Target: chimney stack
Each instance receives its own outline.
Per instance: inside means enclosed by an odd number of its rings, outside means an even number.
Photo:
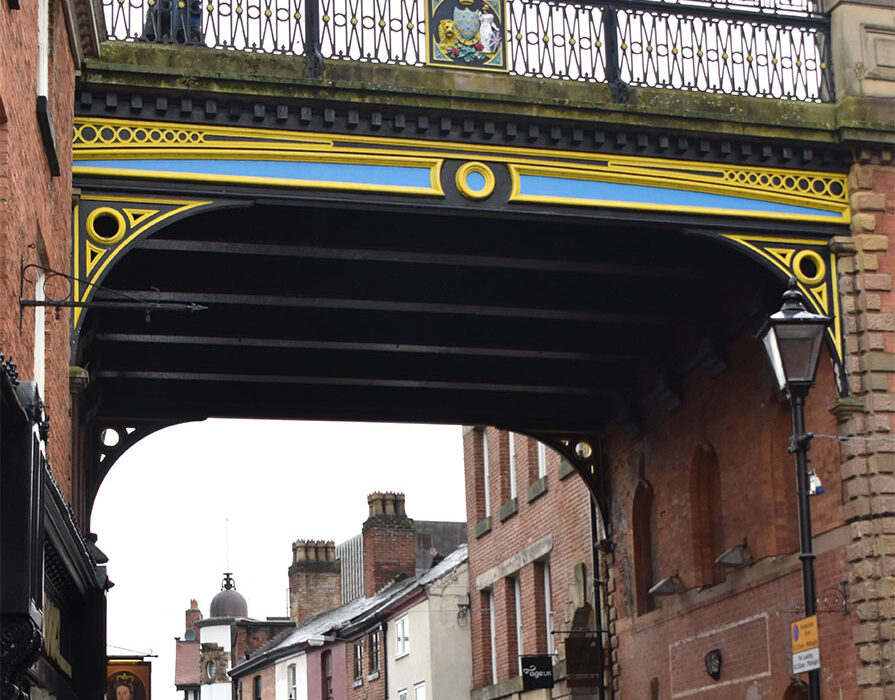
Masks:
[[[368,598],[400,575],[413,576],[415,572],[415,555],[416,539],[414,522],[406,516],[404,493],[382,493],[378,492],[368,495],[369,516],[362,529],[364,573],[364,593]]]
[[[335,546],[333,541],[311,540],[297,540],[292,544],[293,562],[289,568],[290,618],[297,624],[312,614],[323,612],[339,606],[341,602],[341,577],[340,564],[335,558]]]
[[[190,599],[190,608],[185,611],[185,633],[184,637],[185,641],[199,641],[200,637],[200,631],[195,623],[202,619],[202,614],[198,607],[197,599]],[[192,629],[193,635],[189,634]]]

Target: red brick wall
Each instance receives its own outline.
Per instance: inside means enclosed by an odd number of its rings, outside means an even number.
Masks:
[[[649,697],[650,683],[658,683],[659,698],[700,689],[699,697],[740,696],[754,685],[759,697],[782,697],[791,676],[790,623],[803,616],[801,570],[797,557],[798,543],[794,459],[786,450],[792,429],[789,406],[776,389],[762,349],[747,336],[731,345],[729,369],[715,379],[696,371],[685,381],[683,405],[671,411],[655,407],[645,416],[643,432],[635,435],[617,430],[603,444],[611,469],[615,558],[611,574],[612,630],[617,647],[614,654],[617,697]],[[829,601],[819,605],[824,697],[855,697],[856,652],[850,646],[851,618],[843,614],[840,582],[849,578],[845,547],[849,535],[844,525],[839,446],[835,440],[816,438],[809,456],[825,487],[825,493],[811,498],[813,532],[815,536],[817,591]],[[677,574],[680,594],[654,598],[656,609],[640,616],[635,613],[636,584],[632,574],[634,490],[642,478],[650,482],[654,491],[656,527],[653,533],[654,580]],[[829,410],[837,400],[830,363],[824,361],[807,406],[807,427],[817,434],[836,435],[836,418]],[[716,456],[720,483],[714,507],[724,516],[721,522],[704,517],[699,501],[706,496],[693,488],[692,474],[704,471],[703,452],[710,449]],[[739,570],[716,569],[708,586],[704,561],[745,540],[754,563]],[[702,663],[706,653],[715,647],[722,650],[722,687],[714,690]],[[709,532],[698,544],[712,551],[701,558],[692,534],[701,527],[694,519],[723,531],[723,538]]]
[[[367,680],[370,674],[369,637],[365,636],[361,639],[345,645],[345,659],[347,695],[348,700],[386,700],[385,687],[384,660],[381,654],[382,647],[380,645],[380,669],[379,676],[373,680]],[[355,649],[357,645],[361,647],[363,663],[361,680],[359,684],[355,685]]]
[[[333,541],[321,541],[299,540],[293,543],[293,562],[288,570],[290,598],[290,616],[296,624],[311,615],[332,609],[341,605],[341,572],[340,563],[335,560],[334,545]]]
[[[407,517],[404,511],[404,494],[372,494],[367,498],[370,502],[370,516],[362,526],[365,596],[370,597],[400,574],[412,577],[415,573],[415,561],[416,539],[413,521]]]
[[[34,379],[33,362],[34,310],[25,310],[20,334],[18,305],[13,301],[19,297],[19,268],[22,257],[26,263],[42,262],[55,270],[69,272],[71,255],[71,166],[69,160],[72,128],[75,69],[71,55],[60,2],[50,3],[50,25],[49,101],[62,173],[59,177],[51,177],[41,139],[35,109],[37,86],[37,2],[23,2],[20,10],[12,10],[6,2],[0,4],[0,100],[6,121],[0,127],[0,295],[11,302],[0,306],[0,351],[15,360],[22,380]],[[53,471],[67,497],[71,497],[71,475],[68,371],[69,357],[69,310],[46,311],[46,381],[45,400],[51,425],[49,456]]]
[[[593,579],[590,522],[590,498],[583,482],[574,472],[560,477],[560,455],[548,450],[546,490],[529,501],[528,489],[537,479],[537,444],[529,438],[515,434],[517,500],[515,513],[508,507],[501,521],[501,506],[509,500],[509,443],[506,432],[487,428],[490,472],[491,528],[477,537],[474,530],[483,515],[482,440],[480,429],[467,429],[464,435],[464,457],[466,481],[471,600],[470,625],[472,640],[473,684],[476,689],[491,685],[490,627],[486,593],[476,583],[477,578],[519,554],[543,538],[552,535],[552,548],[542,558],[548,560],[551,573],[551,604],[556,629],[569,628],[575,607],[583,601],[575,600],[575,565],[583,564],[589,581]],[[498,684],[518,676],[513,577],[520,580],[523,626],[522,652],[526,654],[546,652],[546,612],[542,561],[526,561],[522,566],[504,575],[498,575],[491,588],[494,594],[497,676]],[[592,585],[587,595],[587,602],[593,607]],[[560,684],[554,692],[556,696],[566,692]],[[559,643],[557,650],[563,659],[565,651]],[[561,640],[563,635],[554,635],[554,639]]]

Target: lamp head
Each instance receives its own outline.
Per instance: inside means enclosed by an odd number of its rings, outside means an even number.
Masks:
[[[791,276],[788,289],[784,294],[781,309],[769,317],[759,334],[775,374],[780,389],[792,396],[805,396],[814,383],[824,332],[832,321],[830,317],[808,311],[803,294],[798,289],[796,279]]]

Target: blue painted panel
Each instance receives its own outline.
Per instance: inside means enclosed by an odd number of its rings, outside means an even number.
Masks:
[[[112,169],[127,171],[148,171],[160,173],[180,173],[229,177],[247,177],[324,182],[421,188],[431,189],[430,168],[339,163],[231,160],[158,159],[97,160],[74,160],[74,167],[88,167]]]
[[[672,209],[676,207],[690,207],[721,211],[753,211],[758,213],[823,216],[841,220],[841,213],[818,208],[800,206],[734,196],[639,185],[580,180],[522,174],[520,178],[520,194],[535,197],[559,197],[586,200],[600,200],[625,204],[647,204]]]

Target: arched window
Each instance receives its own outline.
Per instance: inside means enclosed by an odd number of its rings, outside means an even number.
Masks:
[[[632,516],[634,543],[635,606],[637,615],[645,614],[655,608],[655,601],[648,593],[649,588],[655,583],[654,560],[654,549],[653,533],[655,529],[654,498],[652,486],[645,480],[641,480],[636,488],[633,501]]]
[[[724,528],[720,471],[717,456],[711,444],[705,443],[697,448],[693,455],[690,473],[691,526],[695,582],[697,586],[709,586],[724,580],[724,571],[713,565],[714,560],[725,551]]]

